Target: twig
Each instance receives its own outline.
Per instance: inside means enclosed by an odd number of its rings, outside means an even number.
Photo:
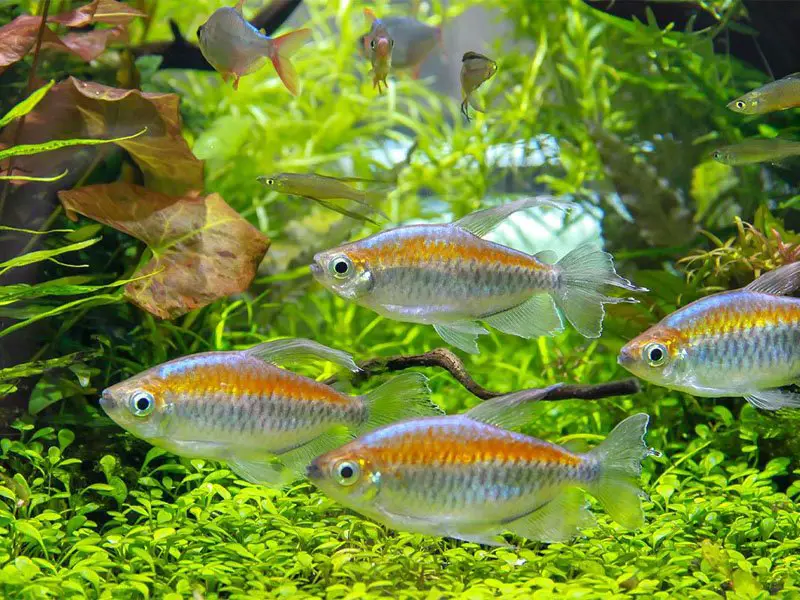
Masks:
[[[450,350],[443,348],[438,348],[423,354],[415,355],[400,355],[366,360],[358,365],[362,370],[353,376],[353,381],[361,381],[375,374],[387,371],[397,371],[412,367],[438,367],[447,370],[460,384],[477,397],[486,400],[504,395],[509,392],[497,392],[486,389],[473,380],[459,357]],[[641,389],[638,380],[631,378],[598,384],[564,384],[554,388],[542,397],[540,388],[530,388],[531,396],[539,399],[552,401],[572,399],[594,400],[614,396],[634,394]],[[338,380],[337,376],[328,379],[325,383],[330,384]]]
[[[170,27],[173,37],[171,41],[152,42],[143,44],[130,49],[135,57],[150,55],[157,55],[163,57],[158,69],[177,68],[199,70],[214,70],[202,54],[198,46],[188,41],[174,21],[170,20]],[[263,30],[268,35],[272,35],[290,16],[297,7],[301,4],[302,0],[273,0],[269,5],[258,13],[250,22],[256,29]]]

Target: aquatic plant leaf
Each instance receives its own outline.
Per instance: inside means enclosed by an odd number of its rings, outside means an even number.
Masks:
[[[0,275],[11,269],[47,260],[54,260],[56,256],[70,252],[81,250],[97,243],[102,238],[94,238],[92,239],[71,244],[57,248],[29,252],[9,259],[0,263]]]
[[[178,195],[193,189],[202,189],[204,182],[204,163],[195,157],[182,135],[178,96],[174,94],[145,93],[137,90],[125,90],[70,78],[53,87],[28,115],[20,144],[38,144],[60,140],[114,137],[117,144],[127,150],[142,172],[147,186],[161,192]],[[50,152],[46,157],[33,156],[15,161],[13,176],[32,176],[70,168],[76,156],[73,150]],[[5,132],[0,138],[0,151],[14,140],[10,132]],[[134,136],[147,128],[146,132],[139,137]]]
[[[53,369],[68,367],[79,361],[83,361],[96,356],[100,354],[99,350],[94,352],[76,352],[63,356],[45,360],[28,362],[1,369],[0,370],[0,381],[7,381],[41,374]]]
[[[3,127],[14,120],[30,113],[51,89],[56,82],[52,79],[49,83],[31,93],[27,98],[20,102],[10,110],[2,117],[0,117],[0,127]]]
[[[193,192],[180,197],[170,196],[132,184],[117,183],[85,187],[58,193],[68,215],[78,213],[113,227],[146,243],[153,253],[153,258],[133,275],[140,279],[125,285],[125,295],[130,301],[160,318],[171,319],[225,296],[243,291],[249,286],[269,246],[270,240],[232,209],[218,194],[203,196]]]
[[[195,157],[182,135],[178,95],[165,93],[147,93],[136,90],[119,89],[92,82],[85,82],[71,77],[68,81],[74,91],[76,103],[91,136],[116,135],[130,135],[146,126],[149,132],[142,137],[118,143],[129,152],[143,173],[146,186],[162,193],[179,195],[189,190],[200,190],[204,187],[203,162]]]
[[[15,156],[24,156],[46,152],[66,147],[86,145],[96,145],[114,142],[118,143],[135,138],[146,132],[146,128],[132,135],[107,140],[101,139],[77,139],[55,140],[38,144],[24,144],[13,146],[4,150],[0,150],[0,160]]]
[[[109,24],[115,26],[110,29],[69,33],[61,38],[47,26],[43,32],[42,47],[72,53],[87,61],[92,60],[101,54],[110,42],[118,40],[125,35],[125,28],[134,18],[147,16],[142,12],[117,0],[94,0],[88,4],[66,13],[48,17],[47,22],[71,28],[85,27],[97,23]],[[33,48],[42,20],[39,16],[21,15],[0,29],[0,74],[6,68],[22,59]]]

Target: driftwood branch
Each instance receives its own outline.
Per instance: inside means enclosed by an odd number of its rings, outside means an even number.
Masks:
[[[361,381],[373,375],[389,371],[397,371],[412,367],[438,367],[447,370],[461,385],[478,398],[486,400],[503,395],[509,392],[497,392],[487,389],[475,382],[458,356],[448,349],[438,348],[420,355],[401,355],[370,359],[359,364],[361,371],[353,376],[353,381]],[[530,388],[532,399],[547,400],[551,401],[573,399],[593,400],[607,397],[634,394],[640,390],[639,381],[631,378],[598,384],[564,384],[553,388],[542,397],[540,388]],[[324,382],[330,384],[336,381],[338,377],[333,377]]]
[[[172,41],[166,41],[147,43],[131,48],[133,55],[137,57],[148,55],[157,55],[163,57],[159,69],[176,68],[199,70],[214,70],[203,56],[198,46],[188,41],[174,21],[170,20],[170,27],[173,37]],[[258,13],[250,22],[257,29],[263,29],[267,35],[272,35],[290,16],[296,8],[300,5],[302,0],[273,0],[270,4]]]

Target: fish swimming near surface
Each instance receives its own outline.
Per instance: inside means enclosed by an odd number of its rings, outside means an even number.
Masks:
[[[242,8],[245,0],[239,0],[234,7],[224,7],[216,10],[206,22],[198,28],[197,34],[202,54],[215,69],[222,74],[224,81],[233,76],[233,87],[237,90],[240,77],[254,72],[262,67],[267,60],[271,61],[277,73],[288,90],[295,96],[298,92],[298,76],[289,58],[311,37],[311,29],[300,29],[272,38],[260,32],[243,17]]]
[[[777,164],[791,157],[800,156],[800,142],[778,138],[764,138],[762,139],[749,139],[736,144],[721,147],[713,151],[711,156],[717,161],[731,166],[736,166],[766,162]]]
[[[644,445],[649,416],[641,412],[620,422],[601,444],[585,454],[573,453],[562,447],[509,430],[521,426],[530,418],[519,401],[531,403],[528,391],[492,399],[463,414],[412,419],[385,426],[314,459],[306,471],[311,482],[336,501],[391,528],[458,539],[488,545],[503,545],[500,534],[507,531],[528,539],[549,542],[565,542],[594,523],[581,489],[597,498],[614,521],[629,529],[639,528],[645,521],[640,499],[644,494],[639,486],[642,459],[658,453]]]
[[[411,69],[414,79],[418,78],[422,64],[434,48],[442,43],[442,28],[430,26],[411,17],[399,16],[392,16],[380,19],[394,43],[392,54],[392,68],[397,69]],[[366,54],[370,38],[370,32],[360,37],[359,45]]]
[[[800,393],[788,387],[800,381],[800,299],[788,296],[800,287],[800,263],[792,263],[765,274],[741,289],[714,294],[696,301],[674,312],[624,346],[618,357],[619,364],[646,381],[701,397],[742,397],[760,409],[800,408]]]
[[[371,30],[364,39],[365,49],[372,65],[373,81],[373,86],[378,88],[379,93],[383,93],[381,87],[381,83],[387,87],[386,77],[387,78],[392,65],[392,57],[394,42],[385,25],[382,20],[377,18],[373,12],[368,8],[364,9],[365,14],[371,21]]]
[[[176,359],[150,369],[103,391],[100,403],[107,414],[119,425],[141,439],[181,456],[226,461],[233,471],[248,481],[277,486],[284,485],[301,476],[313,458],[350,440],[354,435],[398,419],[441,412],[428,399],[426,376],[413,372],[404,373],[363,396],[350,396],[315,380],[278,367],[274,363],[303,362],[313,359],[327,360],[355,372],[358,368],[349,354],[303,339],[288,339],[269,342],[241,351],[206,352]]]
[[[633,291],[646,291],[616,274],[611,256],[592,244],[581,245],[556,263],[554,253],[546,251],[530,255],[481,238],[513,212],[536,206],[569,207],[546,197],[525,199],[470,214],[451,224],[415,225],[396,228],[315,255],[311,270],[314,277],[334,293],[395,320],[433,325],[445,341],[467,352],[478,353],[477,336],[489,332],[477,322],[482,321],[503,332],[527,338],[555,334],[564,328],[556,305],[579,332],[588,337],[597,337],[601,334],[605,303],[636,302],[632,299],[605,296],[600,290],[607,285]]]
[[[388,216],[375,205],[386,199],[387,190],[360,190],[348,184],[348,182],[357,182],[375,184],[375,181],[357,178],[338,178],[325,176],[312,173],[288,173],[284,172],[257,177],[258,181],[272,190],[313,200],[328,208],[357,220],[375,222],[367,214],[378,214],[387,220]],[[364,208],[366,214],[349,210],[331,201],[343,199],[355,202]]]
[[[476,97],[474,93],[481,85],[492,77],[497,72],[497,63],[491,59],[479,53],[468,51],[462,56],[462,65],[460,73],[460,80],[462,91],[462,97],[461,112],[469,122],[468,105],[478,112],[485,112],[485,110]]]
[[[747,93],[729,103],[726,107],[736,112],[749,115],[762,114],[789,109],[800,106],[800,73],[793,73]]]

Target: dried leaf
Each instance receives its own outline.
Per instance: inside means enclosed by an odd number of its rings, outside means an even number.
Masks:
[[[28,15],[24,15],[17,18],[0,29],[0,75],[9,66],[19,61],[33,48],[42,18]],[[61,42],[60,38],[48,28],[44,29],[43,36],[43,45],[52,48],[67,52],[73,52],[70,48]]]
[[[119,41],[123,41],[127,39],[127,30],[121,26],[117,26],[107,29],[97,29],[92,31],[68,33],[60,38],[60,43],[85,61],[90,61],[100,56],[111,43]],[[50,43],[42,45],[47,47],[51,47]]]
[[[124,232],[146,243],[154,257],[135,274],[135,278],[150,276],[127,284],[125,296],[135,304],[161,318],[171,319],[225,296],[243,291],[249,286],[269,246],[270,240],[232,209],[217,193],[205,197],[195,194],[173,197],[127,183],[117,183],[84,187],[59,193],[59,197],[68,214],[79,213]]]

